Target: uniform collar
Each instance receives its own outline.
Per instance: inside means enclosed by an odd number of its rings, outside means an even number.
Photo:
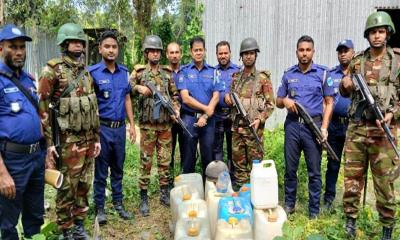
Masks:
[[[305,74],[312,71],[317,71],[317,65],[313,63],[312,63],[311,67],[308,71],[303,74]],[[303,73],[299,66],[299,64],[295,65],[295,66],[294,70],[299,72]]]
[[[203,69],[200,70],[207,69],[211,68],[209,67],[211,66],[207,64],[206,61],[203,61]],[[197,69],[195,64],[193,60],[189,65],[189,68],[194,69],[192,68],[196,68]]]
[[[106,65],[104,60],[103,60],[99,63],[100,67],[100,68],[102,72],[106,71],[110,72],[109,71]],[[115,63],[115,72],[118,72],[120,69],[119,65],[117,64],[119,63]]]
[[[382,60],[390,60],[392,57],[390,53],[391,52],[393,52],[389,46],[387,46],[386,49],[385,53],[382,58]],[[370,48],[368,48],[365,52],[366,59],[373,61],[377,60],[375,59],[377,58],[373,59],[372,58],[370,51]]]
[[[8,66],[2,61],[0,61],[0,71],[5,72],[7,74],[11,74],[12,76],[16,76],[18,78],[15,72]],[[21,69],[20,75],[19,78],[20,78],[27,74]]]
[[[220,64],[216,65],[216,69],[221,70],[225,70],[237,68],[235,67],[237,66],[230,61],[226,67],[227,68],[222,68],[222,66]]]
[[[81,61],[77,61],[72,58],[71,57],[67,55],[63,55],[62,57],[63,61],[72,67],[84,68],[85,65],[82,58]]]

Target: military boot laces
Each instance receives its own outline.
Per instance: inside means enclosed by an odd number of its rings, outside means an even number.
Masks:
[[[96,214],[99,225],[105,225],[107,223],[107,219],[104,208],[96,208]]]
[[[122,202],[118,202],[114,203],[114,208],[121,218],[125,220],[128,220],[132,218],[132,214],[125,210]]]
[[[346,221],[345,230],[347,235],[352,239],[354,239],[356,235],[356,220],[355,218],[347,217]]]
[[[75,226],[73,232],[73,239],[82,240],[87,240],[91,239],[85,229],[84,226],[83,220],[76,220],[75,222]]]
[[[391,227],[383,227],[382,238],[380,239],[385,240],[392,240],[392,234],[393,228]]]
[[[168,207],[170,206],[170,199],[168,186],[167,186],[160,188],[160,203],[165,206]]]
[[[149,211],[148,200],[147,191],[145,190],[141,190],[140,193],[141,200],[140,205],[140,212],[144,217],[149,216]]]

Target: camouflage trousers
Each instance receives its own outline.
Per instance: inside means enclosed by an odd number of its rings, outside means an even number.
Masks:
[[[236,188],[240,187],[244,184],[249,182],[250,178],[250,174],[252,166],[252,161],[256,159],[262,160],[264,154],[258,149],[256,140],[253,137],[248,129],[244,128],[233,129],[232,138],[232,159],[234,167],[234,174],[236,182]],[[257,133],[261,140],[262,141],[263,130],[258,129]]]
[[[368,163],[371,168],[373,183],[376,199],[376,206],[382,224],[389,227],[395,224],[396,205],[394,191],[394,179],[393,172],[394,168],[399,162],[385,134],[378,129],[374,122],[360,123],[350,122],[348,127],[345,145],[344,183],[345,188],[343,197],[344,211],[348,217],[356,218],[358,214],[358,208],[360,201],[361,193],[365,185],[365,177]],[[396,129],[391,126],[392,136],[396,136]]]
[[[140,189],[146,190],[150,182],[150,179],[154,150],[156,150],[157,164],[158,165],[159,183],[160,186],[167,186],[169,182],[169,165],[171,160],[172,142],[172,136],[170,128],[163,130],[147,129],[141,128],[140,131],[141,136],[140,145],[140,153],[141,163],[139,185]]]
[[[64,180],[62,186],[58,189],[56,199],[56,205],[57,223],[61,229],[67,229],[71,228],[75,220],[84,220],[87,214],[89,208],[88,195],[93,180],[94,158],[94,142],[85,142],[61,144],[61,166],[60,170],[64,176]]]

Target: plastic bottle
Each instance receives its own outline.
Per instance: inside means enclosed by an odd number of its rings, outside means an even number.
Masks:
[[[229,185],[230,181],[231,182],[229,173],[226,171],[224,171],[219,174],[218,179],[216,183],[216,186],[217,192],[222,193],[227,193]]]

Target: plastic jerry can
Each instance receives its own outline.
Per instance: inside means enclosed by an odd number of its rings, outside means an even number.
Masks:
[[[178,218],[177,220],[184,218],[208,218],[207,204],[206,204],[205,200],[199,199],[194,199],[196,200],[184,201],[178,206]]]
[[[254,209],[254,240],[271,240],[278,236],[282,236],[282,228],[284,223],[287,219],[287,216],[284,210],[280,205],[276,208],[263,210],[259,209]]]
[[[172,222],[175,226],[178,216],[178,209],[179,207],[183,202],[198,199],[200,199],[199,194],[196,189],[191,187],[187,185],[180,185],[182,186],[175,187],[171,190],[170,195],[171,212],[172,218]]]
[[[217,228],[216,233],[215,240],[238,240],[236,239],[245,240],[249,240],[253,239],[253,236],[252,227],[248,219],[243,219],[239,221],[239,220],[233,217],[231,217],[228,221],[222,220],[224,219],[219,219],[217,223]]]
[[[230,218],[235,218],[239,221],[243,219],[248,219],[251,224],[253,224],[253,211],[250,202],[244,198],[240,197],[225,197],[220,199],[218,207],[218,220],[220,219],[224,220],[228,222]]]
[[[278,205],[278,178],[276,169],[275,164],[273,160],[264,160],[260,162],[254,159],[252,170],[250,175],[251,189],[251,201],[255,209],[259,209],[276,208]]]
[[[207,206],[210,223],[211,235],[214,240],[218,216],[218,206],[219,202],[222,197],[230,196],[233,193],[225,193],[225,194],[217,192],[214,182],[212,185],[210,183],[211,188],[212,189],[208,191],[207,198]]]
[[[177,221],[176,226],[174,239],[177,240],[211,240],[209,222],[207,218],[182,218]]]
[[[183,185],[188,185],[193,188],[197,189],[198,192],[201,199],[204,199],[204,187],[202,177],[200,174],[196,173],[191,173],[187,174],[182,174],[174,178],[174,185],[175,187]]]

